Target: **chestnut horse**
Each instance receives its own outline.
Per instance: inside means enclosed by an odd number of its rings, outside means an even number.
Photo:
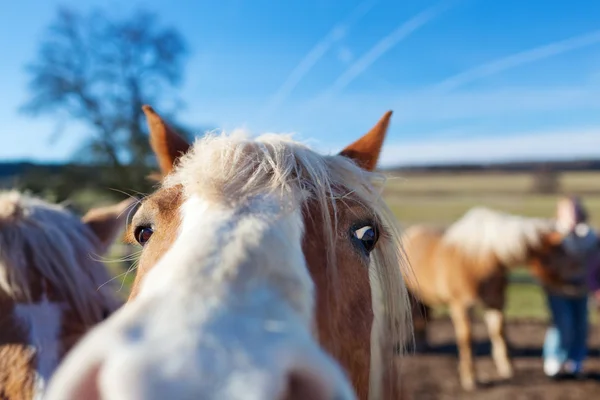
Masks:
[[[18,400],[40,398],[50,377],[65,354],[86,331],[112,313],[122,302],[108,286],[100,287],[110,280],[110,275],[103,264],[95,259],[105,252],[121,228],[125,226],[125,217],[117,218],[132,201],[128,200],[114,206],[92,210],[81,220],[62,207],[15,191],[0,192],[0,398]]]
[[[499,374],[503,378],[510,378],[514,374],[508,355],[504,327],[503,312],[508,269],[527,264],[536,276],[548,285],[560,285],[558,271],[567,263],[571,261],[561,244],[562,236],[556,229],[555,221],[548,219],[529,218],[512,215],[481,207],[472,209],[447,229],[442,229],[418,224],[407,229],[404,234],[404,246],[414,279],[405,279],[410,292],[418,348],[424,339],[428,307],[448,304],[455,330],[459,357],[459,374],[462,387],[466,390],[474,389],[476,383],[471,345],[470,309],[479,301],[485,308],[484,316],[492,346],[492,356]]]
[[[403,264],[397,221],[381,198],[380,175],[370,172],[375,168],[392,112],[388,112],[369,133],[344,149],[339,155],[323,156],[284,136],[268,134],[252,139],[240,133],[206,136],[190,145],[170,129],[150,107],[146,106],[152,144],[164,176],[160,188],[141,203],[129,230],[130,237],[143,247],[137,275],[128,304],[95,329],[66,359],[50,385],[47,400],[88,399],[156,400],[169,399],[262,399],[267,400],[398,399],[400,395],[399,376],[393,349],[410,329],[410,313],[406,289],[397,263]]]

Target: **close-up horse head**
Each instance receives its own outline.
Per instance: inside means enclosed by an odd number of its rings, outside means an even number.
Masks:
[[[374,173],[392,112],[388,112],[369,132],[336,155],[323,156],[286,136],[268,134],[253,138],[240,133],[206,135],[190,145],[176,133],[149,106],[145,107],[153,147],[161,168],[162,180],[157,190],[141,201],[128,230],[129,240],[143,247],[137,274],[128,303],[88,335],[61,366],[49,388],[47,399],[263,399],[378,399],[399,397],[398,368],[393,349],[410,330],[410,308],[400,266],[404,267],[399,232],[395,218],[381,197],[381,175]]]

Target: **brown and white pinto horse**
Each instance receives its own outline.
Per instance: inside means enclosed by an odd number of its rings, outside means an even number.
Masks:
[[[534,275],[548,285],[561,285],[561,279],[556,272],[572,261],[561,245],[562,235],[556,231],[555,220],[520,217],[481,207],[473,208],[447,229],[421,225],[412,226],[405,231],[403,242],[414,279],[405,279],[410,292],[417,347],[421,345],[426,336],[426,324],[428,308],[437,305],[448,305],[455,330],[459,357],[459,374],[462,387],[466,390],[474,389],[476,383],[471,344],[470,308],[480,301],[485,308],[485,318],[492,345],[492,356],[499,374],[502,378],[510,378],[513,374],[512,366],[508,356],[504,327],[503,313],[508,269],[527,264]]]
[[[406,291],[398,264],[402,264],[400,237],[395,218],[382,199],[377,175],[373,174],[392,112],[387,113],[370,132],[343,150],[340,155],[323,156],[282,135],[265,135],[252,139],[241,134],[206,136],[190,146],[169,128],[151,108],[145,107],[151,130],[151,142],[165,176],[159,189],[143,201],[133,219],[129,236],[144,247],[129,303],[94,330],[66,359],[50,385],[47,400],[88,399],[156,400],[171,399],[347,400],[352,399],[399,399],[399,377],[393,350],[411,324]]]
[[[86,331],[112,313],[122,302],[108,286],[98,289],[110,280],[110,275],[103,264],[93,257],[104,253],[121,228],[125,226],[125,217],[117,218],[132,201],[128,200],[115,206],[92,210],[81,220],[62,207],[13,191],[0,193],[0,399],[20,400],[38,398],[42,395],[47,382],[65,354]]]

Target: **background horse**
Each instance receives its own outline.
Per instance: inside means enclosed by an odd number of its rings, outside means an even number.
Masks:
[[[528,265],[536,276],[549,285],[560,285],[560,279],[557,273],[569,259],[561,245],[562,236],[555,230],[555,222],[549,219],[527,218],[503,213],[482,207],[472,209],[447,229],[442,229],[421,225],[410,227],[405,232],[404,244],[415,279],[407,279],[408,288],[415,297],[411,300],[416,326],[421,329],[415,334],[421,343],[425,333],[426,313],[421,302],[429,306],[447,304],[455,328],[459,357],[459,372],[461,384],[465,390],[471,390],[476,386],[471,345],[471,329],[468,312],[476,302],[481,301],[486,309],[484,315],[492,345],[492,354],[499,376],[509,378],[513,373],[507,352],[503,312],[507,282],[507,270],[512,267]]]
[[[93,258],[94,254],[103,254],[124,224],[125,217],[117,218],[132,203],[129,199],[115,206],[92,210],[84,217],[82,221],[60,206],[21,194],[15,191],[0,193],[0,398],[17,400],[37,398],[41,395],[47,382],[64,355],[87,330],[113,312],[122,303],[107,286],[100,287],[111,279],[103,264]]]
[[[132,222],[130,237],[144,246],[137,275],[128,303],[87,337],[60,368],[50,386],[48,400],[93,398],[146,399],[339,399],[395,399],[399,398],[399,376],[392,349],[410,323],[409,304],[398,263],[402,263],[399,231],[394,217],[381,198],[378,176],[369,172],[375,167],[392,112],[387,113],[371,131],[335,156],[323,156],[284,136],[264,135],[252,140],[241,134],[206,136],[191,146],[169,129],[149,107],[145,108],[151,130],[151,142],[166,177],[157,191],[143,201]]]

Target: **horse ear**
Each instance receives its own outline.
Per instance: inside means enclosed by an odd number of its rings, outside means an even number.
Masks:
[[[170,128],[154,110],[151,106],[145,104],[142,108],[147,120],[148,125],[150,132],[150,144],[157,158],[160,169],[163,176],[169,174],[172,170],[176,161],[181,155],[186,153],[190,149],[190,144],[182,137]]]
[[[106,252],[110,246],[125,226],[127,222],[128,213],[126,212],[138,201],[134,198],[129,198],[113,205],[95,208],[88,211],[81,219],[84,224],[88,226],[100,241],[102,246],[101,251]]]
[[[388,111],[370,131],[340,152],[340,155],[350,158],[354,161],[361,167],[369,171],[373,171],[376,167],[389,124],[392,113],[392,111]]]

